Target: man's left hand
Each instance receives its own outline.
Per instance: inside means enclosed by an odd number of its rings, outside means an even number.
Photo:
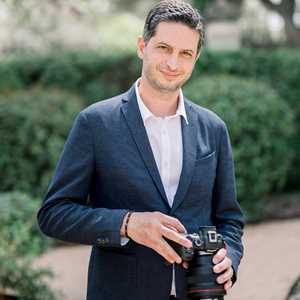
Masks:
[[[213,267],[213,271],[218,274],[223,273],[221,275],[217,277],[217,282],[220,284],[224,284],[224,289],[225,289],[227,293],[232,286],[232,281],[231,279],[233,275],[232,262],[230,258],[226,256],[228,251],[224,248],[222,248],[215,254],[213,258],[213,263],[216,265]]]

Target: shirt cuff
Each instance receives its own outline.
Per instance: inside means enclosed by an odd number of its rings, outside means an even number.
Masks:
[[[126,237],[121,237],[121,246],[125,246],[129,241],[130,240]]]

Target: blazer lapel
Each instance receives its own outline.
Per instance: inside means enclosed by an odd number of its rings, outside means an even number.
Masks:
[[[156,186],[164,201],[168,208],[170,208],[161,179],[155,160],[143,121],[141,116],[137,102],[135,91],[135,87],[133,85],[128,92],[124,94],[123,100],[124,104],[122,105],[121,109],[126,120],[128,126],[141,156]]]
[[[196,125],[197,123],[196,114],[193,110],[192,106],[185,100],[185,106],[187,115],[188,123],[181,117],[182,132],[183,152],[183,164],[181,173],[178,187],[176,192],[171,210],[171,214],[176,210],[184,199],[186,193],[190,184],[194,170],[197,151],[197,129]]]

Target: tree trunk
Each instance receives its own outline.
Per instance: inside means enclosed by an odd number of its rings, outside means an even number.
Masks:
[[[296,47],[300,46],[300,28],[297,28],[295,24],[293,22],[293,16],[295,12],[296,8],[296,0],[282,0],[279,4],[275,4],[273,1],[269,0],[261,0],[265,7],[274,11],[281,15],[284,20],[285,24],[286,44],[291,47]]]
[[[300,45],[300,28],[298,28],[293,24],[293,20],[290,18],[285,18],[285,26],[286,42],[288,46],[293,47],[299,47]]]

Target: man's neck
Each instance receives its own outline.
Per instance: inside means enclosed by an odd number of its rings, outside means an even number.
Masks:
[[[152,88],[142,77],[138,85],[140,95],[143,101],[146,106],[155,116],[159,117],[163,117],[170,116],[175,114],[177,109],[179,98],[179,90],[174,92],[166,93],[162,93]]]

